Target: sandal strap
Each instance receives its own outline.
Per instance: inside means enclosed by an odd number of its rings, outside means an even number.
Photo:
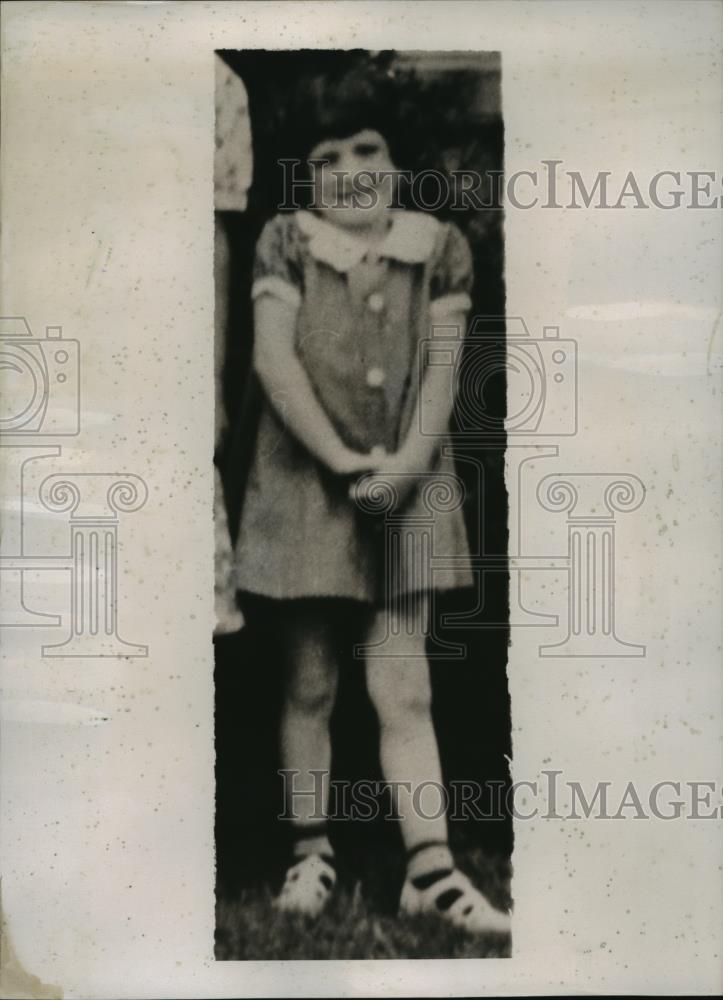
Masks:
[[[285,883],[302,880],[306,882],[319,880],[324,884],[324,879],[330,880],[330,885],[326,888],[331,889],[336,881],[336,869],[320,855],[315,854],[304,857],[289,868],[286,873]]]
[[[436,905],[438,900],[450,892],[457,891],[463,894],[468,893],[471,885],[466,877],[459,869],[454,869],[425,888],[417,888],[417,892],[427,905]],[[437,908],[444,909],[450,909],[444,906]]]
[[[441,878],[425,889],[415,889],[425,911],[431,912],[435,911],[458,926],[480,927],[506,932],[509,928],[509,914],[495,908],[484,895],[477,889],[466,875],[457,868],[447,875]]]
[[[461,918],[465,918],[473,915],[483,915],[495,910],[482,893],[475,889],[469,880],[463,874],[458,886],[462,894],[452,903],[449,909],[450,915]]]
[[[301,859],[287,870],[285,880],[280,892],[275,901],[275,906],[284,911],[304,914],[310,916],[317,916],[327,903],[336,882],[336,873],[333,867],[318,854],[313,854]]]

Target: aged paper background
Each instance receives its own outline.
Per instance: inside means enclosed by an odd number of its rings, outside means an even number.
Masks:
[[[24,316],[37,339],[52,325],[81,344],[81,428],[56,455],[26,465],[22,495],[32,498],[50,472],[74,477],[84,490],[99,481],[84,474],[141,477],[149,497],[119,512],[119,635],[149,648],[147,657],[69,659],[40,654],[58,635],[38,627],[3,631],[2,902],[19,965],[71,997],[649,992],[717,992],[722,985],[723,884],[720,819],[516,822],[514,958],[500,961],[241,964],[213,960],[212,498],[213,394],[212,214],[214,47],[464,48],[502,51],[507,172],[539,169],[542,159],[560,159],[569,170],[650,176],[659,171],[717,170],[721,151],[721,7],[716,3],[360,3],[344,4],[15,3],[3,8],[2,316]],[[506,222],[508,314],[523,317],[534,337],[548,324],[577,341],[581,392],[580,429],[539,472],[637,476],[646,487],[645,504],[616,518],[616,628],[621,639],[646,646],[643,657],[541,658],[541,629],[514,629],[509,669],[513,710],[515,779],[533,781],[547,768],[584,784],[677,781],[721,781],[720,564],[720,331],[721,216],[714,210],[543,210],[508,211]],[[538,556],[559,555],[567,546],[566,514],[545,510],[523,483],[520,502]],[[26,553],[55,553],[67,548],[68,518],[26,501]],[[36,572],[24,581],[29,607],[68,615],[67,574]],[[563,574],[546,580],[529,570],[527,606],[550,612],[566,600]],[[3,499],[10,548],[20,499]],[[90,517],[105,511],[105,492],[89,497]]]

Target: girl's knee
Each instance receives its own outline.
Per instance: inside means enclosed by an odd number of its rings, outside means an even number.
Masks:
[[[310,618],[307,622],[300,617],[286,633],[287,651],[287,669],[285,691],[286,702],[297,710],[309,714],[331,714],[336,692],[336,662],[330,627],[326,622]]]
[[[305,677],[297,675],[287,684],[286,693],[286,700],[295,710],[308,715],[320,715],[329,716],[333,708],[336,690],[335,680],[333,676],[319,674]]]

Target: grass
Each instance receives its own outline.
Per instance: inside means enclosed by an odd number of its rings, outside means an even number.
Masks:
[[[361,881],[341,878],[339,887],[324,912],[316,920],[279,913],[272,906],[272,892],[267,886],[245,889],[234,898],[217,898],[216,959],[223,960],[366,959],[449,958],[504,958],[510,955],[510,939],[497,935],[472,937],[433,916],[397,918],[393,911],[379,903],[375,890]],[[459,858],[459,865],[496,906],[509,907],[510,866],[507,858],[491,858],[476,849]]]

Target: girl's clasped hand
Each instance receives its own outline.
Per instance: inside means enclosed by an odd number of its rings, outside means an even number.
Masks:
[[[351,477],[348,493],[349,499],[364,509],[385,490],[393,499],[389,505],[394,509],[401,508],[414,490],[420,478],[426,470],[421,459],[406,455],[402,452],[388,453],[381,448],[367,454],[351,453],[347,460],[349,464],[343,474]]]

